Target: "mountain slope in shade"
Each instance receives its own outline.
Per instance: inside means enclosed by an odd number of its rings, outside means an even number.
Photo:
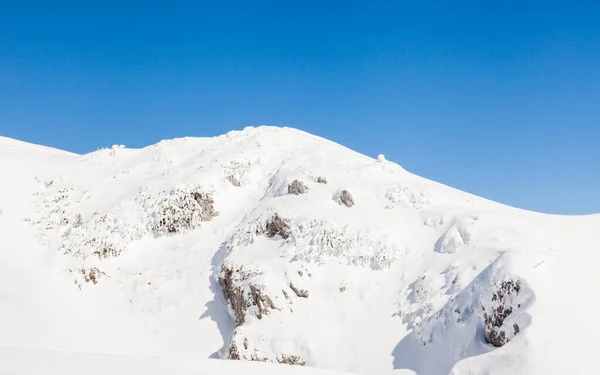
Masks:
[[[138,149],[115,146],[81,156],[0,137],[0,281],[0,346],[27,348],[41,354],[56,351],[187,359],[223,358],[271,362],[366,374],[395,372],[425,374],[591,374],[600,372],[592,352],[599,329],[592,319],[600,310],[594,297],[600,288],[593,274],[600,260],[595,234],[600,226],[600,215],[565,216],[537,214],[495,203],[413,175],[394,163],[361,155],[327,140],[290,128],[258,127],[210,138],[181,138]]]

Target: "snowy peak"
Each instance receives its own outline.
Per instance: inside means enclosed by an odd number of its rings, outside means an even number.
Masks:
[[[595,331],[586,324],[586,316],[600,311],[597,304],[580,296],[592,295],[599,284],[588,279],[598,259],[591,237],[598,225],[597,217],[564,217],[538,214],[504,206],[413,175],[384,157],[370,158],[316,136],[290,128],[252,127],[211,138],[178,138],[136,150],[117,145],[80,156],[0,138],[0,158],[11,161],[0,166],[9,183],[0,185],[0,225],[9,230],[0,239],[2,272],[0,295],[11,296],[11,309],[0,313],[1,346],[19,346],[68,351],[194,358],[221,358],[312,367],[369,374],[401,369],[419,374],[502,373],[552,373],[557,367],[567,371],[575,360],[583,370],[597,366],[576,345],[576,331]],[[29,321],[39,322],[38,330],[22,335],[16,327],[25,327]],[[576,294],[557,275],[577,284]],[[563,339],[545,345],[551,333]],[[82,331],[93,333],[94,341],[81,336]],[[564,302],[577,308],[563,311]],[[544,359],[557,358],[551,365]]]

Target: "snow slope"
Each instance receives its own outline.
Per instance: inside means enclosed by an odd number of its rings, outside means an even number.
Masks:
[[[424,374],[600,374],[592,352],[600,329],[590,318],[600,313],[600,304],[595,299],[600,283],[593,277],[600,258],[595,234],[600,226],[600,215],[562,217],[525,211],[498,204],[413,175],[394,163],[361,155],[327,140],[290,128],[258,127],[210,138],[181,138],[134,150],[119,145],[81,156],[0,137],[0,342],[1,347],[24,348],[17,354],[3,348],[1,355],[25,366],[26,358],[54,356],[52,351],[101,354],[114,358],[129,356],[170,358],[172,362],[199,361],[203,367],[209,357],[286,363],[361,374],[398,372]],[[81,354],[63,366],[80,366],[96,357]]]
[[[343,375],[343,373],[293,366],[282,367],[278,365],[252,362],[245,362],[214,360],[182,359],[174,360],[167,358],[140,357],[117,355],[87,354],[64,352],[42,351],[28,349],[6,348],[0,347],[0,374],[22,374],[26,375],[49,374],[58,374],[63,375],[76,374],[101,375],[140,374],[151,375],[180,374],[269,375]]]

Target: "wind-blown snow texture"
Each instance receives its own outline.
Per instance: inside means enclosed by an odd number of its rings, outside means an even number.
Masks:
[[[600,284],[595,277],[600,258],[596,234],[600,226],[600,216],[553,216],[524,211],[495,203],[413,175],[382,157],[372,159],[323,139],[289,128],[257,127],[212,138],[181,138],[134,150],[119,145],[81,156],[0,137],[0,347],[29,349],[1,349],[0,356],[13,358],[0,372],[7,372],[34,357],[57,364],[51,351],[98,353],[114,358],[115,372],[125,355],[190,360],[221,358],[271,362],[318,368],[363,374],[405,373],[430,374],[599,374],[600,366],[593,356],[600,330],[594,319],[600,312],[596,298]],[[99,361],[82,354],[60,366],[78,366]],[[208,371],[214,364],[193,367],[199,372]],[[257,371],[238,365],[233,371]]]

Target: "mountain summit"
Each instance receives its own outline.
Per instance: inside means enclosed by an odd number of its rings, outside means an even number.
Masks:
[[[185,138],[163,141],[140,150],[117,146],[79,155],[0,137],[0,358],[12,358],[12,365],[26,357],[7,348],[101,354],[114,358],[122,355],[173,358],[177,361],[216,358],[277,363],[365,374],[386,374],[395,369],[408,374],[600,374],[600,366],[592,354],[600,329],[592,320],[600,311],[596,297],[600,284],[594,276],[600,259],[596,237],[600,217],[547,215],[508,207],[416,176],[382,157],[370,158],[326,140],[291,128],[252,127],[211,138]]]

